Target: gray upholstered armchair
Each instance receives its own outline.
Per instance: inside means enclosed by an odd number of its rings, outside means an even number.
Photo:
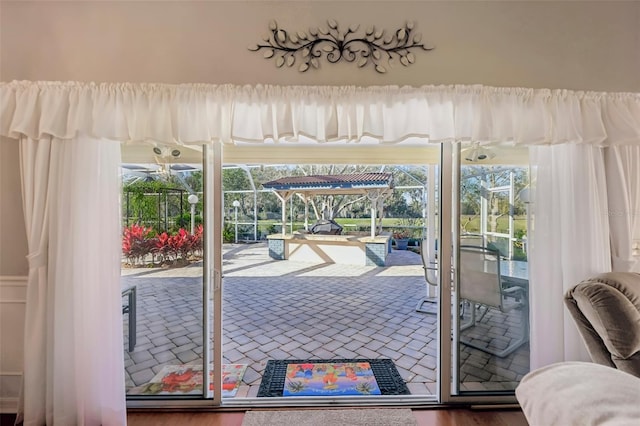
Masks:
[[[593,362],[612,367],[631,374],[640,378],[640,274],[627,272],[612,272],[599,275],[578,284],[568,291],[565,296],[565,303],[573,317],[584,340]]]

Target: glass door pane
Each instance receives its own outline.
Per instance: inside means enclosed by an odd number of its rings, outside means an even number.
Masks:
[[[458,172],[457,228],[456,267],[456,291],[453,305],[456,365],[457,383],[452,391],[460,395],[477,393],[488,394],[512,394],[521,379],[529,370],[529,350],[528,271],[526,239],[528,227],[528,199],[525,195],[528,187],[528,168],[522,161],[522,153],[503,148],[484,148],[475,144],[462,147]]]
[[[240,385],[235,390],[230,381],[224,404],[243,403],[254,397],[260,403],[289,392],[308,396],[315,391],[314,383],[336,364],[341,385],[358,383],[358,373],[346,381],[347,365],[359,359],[354,368],[366,380],[366,364],[392,365],[409,392],[393,394],[389,385],[383,392],[369,392],[365,385],[358,394],[345,394],[357,398],[408,397],[433,401],[437,388],[437,294],[425,281],[420,252],[422,242],[429,234],[434,247],[436,234],[435,193],[436,165],[311,163],[303,159],[296,164],[228,163],[223,169],[224,205],[223,251],[224,255],[223,364],[227,370],[244,369]],[[342,177],[347,184],[350,177],[370,178],[373,173],[393,176],[394,190],[381,199],[376,211],[372,214],[372,194],[358,188],[333,192],[317,190],[287,197],[263,186],[269,182],[307,176],[332,176],[328,181]],[[295,360],[306,366],[304,372],[288,368],[287,381],[279,384],[278,392],[259,392],[265,376],[269,380],[271,371]],[[329,397],[342,396],[328,383],[321,387]],[[318,393],[310,404],[323,404],[328,398]],[[333,231],[319,230],[319,224],[337,224]],[[281,404],[297,404],[297,398],[285,398]],[[430,294],[435,300],[435,309],[427,301],[419,306]],[[372,223],[376,237],[371,239]]]
[[[205,350],[204,311],[203,295],[205,287],[203,277],[204,251],[202,154],[200,149],[158,147],[146,144],[128,145],[123,148],[122,179],[122,268],[123,324],[126,390],[128,399],[183,398],[203,397],[203,375]]]

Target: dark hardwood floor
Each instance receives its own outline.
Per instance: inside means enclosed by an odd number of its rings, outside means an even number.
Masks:
[[[14,426],[15,414],[11,414],[3,413],[1,414],[0,415],[0,426]]]
[[[465,408],[447,409],[416,409],[412,410],[418,426],[529,426],[521,410],[514,409],[505,409],[499,410],[487,409],[477,410]],[[177,413],[131,412],[128,416],[128,426],[171,426],[175,425],[188,426],[241,426],[244,413],[240,412],[198,413],[191,412]]]
[[[464,408],[432,408],[428,409],[416,409],[412,410],[418,426],[529,426],[521,410],[514,409],[483,409],[479,410]],[[241,426],[244,416],[243,412],[136,412],[128,413],[128,426],[135,426]],[[0,414],[1,426],[13,426],[15,415],[11,414]]]

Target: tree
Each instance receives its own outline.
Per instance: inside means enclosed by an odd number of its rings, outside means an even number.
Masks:
[[[387,216],[399,218],[421,218],[423,215],[423,203],[424,191],[427,179],[424,167],[395,166],[394,169],[394,183],[396,188],[392,196],[386,200],[385,205]],[[413,186],[417,188],[406,188],[398,189],[402,186]]]
[[[229,191],[246,190],[251,188],[249,178],[246,173],[242,168],[225,168],[222,172],[222,176],[223,188],[225,191]]]
[[[251,185],[249,177],[244,169],[237,167],[239,168],[225,168],[222,172],[222,179],[223,191],[244,191],[251,190]],[[253,204],[253,196],[251,196],[251,202],[247,201],[247,192],[240,192],[238,193],[226,193],[224,202],[226,207],[230,207],[235,199],[240,202],[240,212],[242,216],[246,215],[247,208]]]
[[[507,192],[499,192],[489,191],[484,188],[506,187],[510,185],[510,176],[513,172],[514,182],[514,191],[516,195],[528,184],[527,170],[523,168],[510,166],[469,166],[461,168],[460,191],[460,208],[461,214],[473,216],[461,225],[464,231],[466,226],[474,217],[481,213],[481,202],[483,197],[487,200],[488,208],[488,223],[490,232],[497,232],[498,220],[502,216],[510,214],[522,214],[526,210],[523,202],[516,197],[513,206],[510,206]]]
[[[191,171],[183,173],[182,177],[189,188],[185,188],[186,190],[190,188],[193,192],[198,193],[203,193],[203,174],[201,170],[194,170],[196,171]]]

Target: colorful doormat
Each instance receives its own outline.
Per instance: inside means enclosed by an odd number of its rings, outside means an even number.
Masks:
[[[146,384],[129,390],[128,395],[202,395],[203,383],[202,365],[167,365]],[[223,364],[222,377],[223,382],[222,389],[222,397],[234,397],[242,381],[243,376],[247,368],[247,364]],[[210,380],[213,381],[213,370],[210,373]],[[213,390],[213,384],[210,384],[210,390]]]
[[[390,359],[335,359],[333,360],[268,360],[257,396],[262,397],[315,396],[391,395],[410,395],[408,388]]]

